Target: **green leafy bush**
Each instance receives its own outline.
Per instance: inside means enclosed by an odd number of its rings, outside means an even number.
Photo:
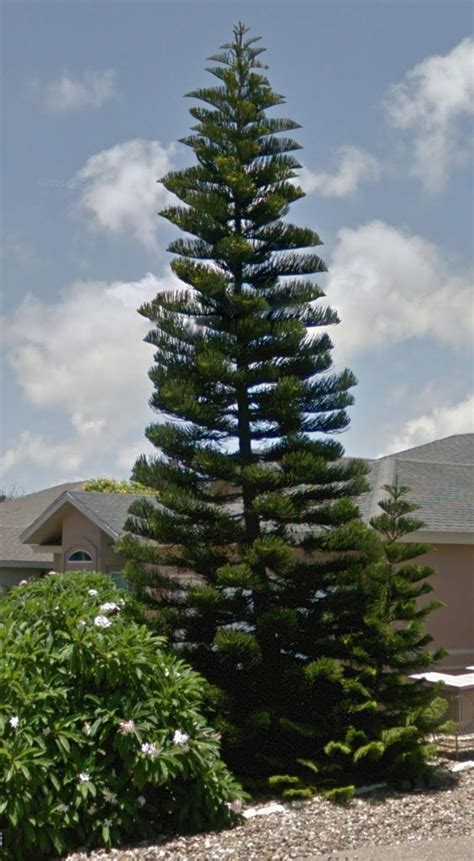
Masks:
[[[107,476],[103,476],[98,478],[88,480],[84,485],[84,491],[90,491],[128,494],[136,494],[145,495],[156,494],[155,490],[135,481],[119,480]]]
[[[79,846],[116,845],[124,841],[155,837],[159,833],[220,827],[231,823],[243,793],[219,757],[219,740],[200,713],[203,680],[183,662],[166,650],[164,641],[142,625],[133,598],[113,586],[105,574],[85,573],[52,574],[14,589],[0,603],[0,828],[4,833],[6,857],[12,859],[48,858]]]

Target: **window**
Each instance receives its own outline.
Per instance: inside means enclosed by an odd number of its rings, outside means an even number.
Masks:
[[[114,584],[117,588],[126,590],[130,590],[130,585],[128,581],[124,578],[122,572],[112,571],[109,572]]]
[[[93,562],[92,557],[90,553],[84,550],[76,550],[68,555],[66,558],[67,563],[78,562]]]

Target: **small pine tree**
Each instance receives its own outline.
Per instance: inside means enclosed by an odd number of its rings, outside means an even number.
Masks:
[[[443,649],[429,650],[433,639],[427,632],[425,622],[427,615],[444,605],[438,601],[419,601],[433,590],[429,580],[435,572],[432,568],[415,560],[430,549],[425,544],[404,540],[405,536],[423,527],[423,523],[411,515],[419,507],[405,498],[410,489],[397,484],[384,486],[387,497],[378,503],[383,513],[371,519],[372,535],[361,533],[357,556],[341,578],[335,599],[338,633],[336,650],[341,696],[334,695],[336,710],[346,724],[344,735],[325,744],[325,753],[337,772],[358,780],[384,780],[416,783],[431,773],[428,760],[433,748],[427,741],[429,734],[441,731],[445,721],[446,702],[438,697],[438,690],[409,678],[411,674],[425,670],[447,654]],[[341,529],[329,538],[328,547],[340,550],[354,544]]]
[[[137,459],[132,479],[156,490],[159,507],[150,498],[134,503],[120,549],[129,559],[126,572],[155,607],[158,622],[210,682],[224,737],[225,756],[239,773],[268,774],[277,769],[285,751],[294,761],[300,745],[322,735],[321,723],[326,724],[324,701],[314,702],[310,666],[335,647],[327,632],[337,574],[347,563],[346,554],[320,559],[313,554],[323,546],[326,533],[342,523],[356,524],[357,508],[350,499],[366,489],[364,463],[342,459],[343,446],[326,436],[346,429],[355,378],[349,370],[332,373],[331,341],[324,327],[338,322],[336,312],[317,303],[325,295],[312,276],[327,270],[314,249],[322,243],[314,231],[285,221],[290,205],[304,195],[294,180],[300,166],[293,154],[300,146],[284,134],[299,127],[293,120],[270,117],[267,111],[285,102],[265,78],[258,38],[247,39],[245,26],[236,26],[232,43],[224,46],[209,70],[220,83],[188,94],[205,105],[191,108],[195,132],[182,140],[196,156],[196,165],[166,175],[161,182],[183,202],[160,213],[189,236],[171,242],[172,270],[183,283],[183,290],[162,292],[139,310],[154,325],[146,340],[156,349],[150,376],[155,388],[150,402],[161,418],[147,428],[146,435],[157,450],[156,457]],[[194,585],[183,589],[183,578],[194,577]]]

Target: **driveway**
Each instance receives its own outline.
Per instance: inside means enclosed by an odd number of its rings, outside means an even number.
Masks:
[[[474,834],[462,837],[415,841],[406,842],[389,846],[368,845],[356,850],[344,851],[322,856],[314,856],[314,861],[357,861],[408,861],[474,861]],[[311,861],[306,857],[303,861]]]

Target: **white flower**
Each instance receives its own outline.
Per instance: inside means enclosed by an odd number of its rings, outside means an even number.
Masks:
[[[165,668],[163,672],[164,676],[167,678],[168,678],[170,674],[168,669]]]
[[[106,628],[110,627],[112,623],[107,617],[102,615],[99,615],[94,618],[94,623],[97,627]]]
[[[17,716],[12,716],[9,720],[8,722],[12,728],[16,729],[18,727],[19,723],[19,717]]]
[[[84,627],[86,625],[86,621],[84,619],[80,619],[78,623],[78,627]]]
[[[88,589],[87,592],[87,594],[91,596],[92,599],[94,596],[99,594],[97,590],[98,589]]]
[[[187,749],[189,740],[189,736],[185,733],[178,729],[175,732],[173,738],[173,744]]]
[[[90,722],[85,722],[82,728],[82,732],[87,736],[89,736],[91,734],[92,730],[92,726],[91,726]]]
[[[42,731],[44,736],[48,736],[51,732],[51,728],[49,726],[45,726]]]
[[[87,772],[81,772],[79,775],[79,780],[82,782],[89,782],[90,780],[90,774]]]
[[[125,735],[128,734],[132,733],[135,729],[135,725],[133,720],[127,720],[129,721],[124,721],[120,722],[119,727],[119,729],[120,733]]]
[[[222,737],[220,732],[212,732],[210,733],[209,734],[209,738],[210,738],[218,742],[220,742]]]
[[[18,582],[20,583],[17,585],[21,586],[26,585],[28,582],[28,580],[24,579]]]
[[[112,825],[112,820],[108,819],[105,819],[103,823],[104,826],[110,828]]]
[[[235,799],[232,801],[227,803],[227,807],[234,813],[239,813],[242,809],[242,804],[241,800],[237,799]]]
[[[108,803],[115,804],[117,800],[117,795],[106,788],[103,793],[104,797],[104,798]]]
[[[146,803],[146,798],[145,800],[144,796],[140,795],[137,799],[139,805],[143,807]]]
[[[159,755],[161,751],[160,747],[153,743],[141,743],[141,749],[142,753],[149,757],[153,760]]]
[[[100,611],[103,613],[107,613],[107,612],[111,613],[118,612],[120,611],[120,607],[116,603],[112,602],[107,602],[101,605],[100,606]]]
[[[91,815],[93,815],[96,811],[96,807],[95,805],[91,805],[87,810],[87,812]]]
[[[61,804],[57,809],[63,812],[67,812],[70,808],[70,805],[68,804]]]

